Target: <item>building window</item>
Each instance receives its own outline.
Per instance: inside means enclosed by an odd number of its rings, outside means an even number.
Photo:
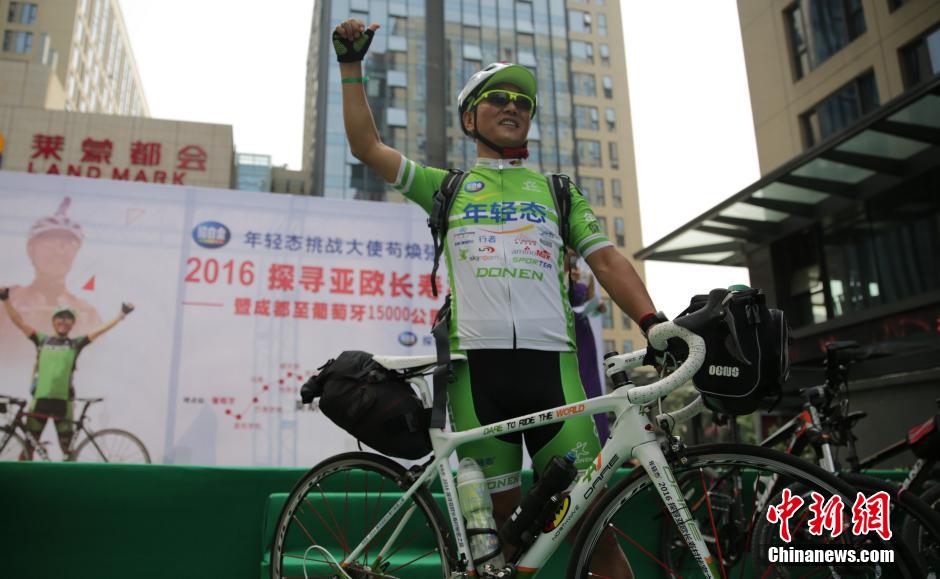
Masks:
[[[519,32],[528,33],[530,34],[534,32],[533,19],[533,10],[531,2],[517,1],[516,4],[516,30]]]
[[[399,71],[389,70],[387,74],[387,85],[390,87],[400,87],[402,88],[407,87],[407,75],[404,71]]]
[[[595,206],[606,206],[606,197],[604,189],[604,182],[602,178],[588,177],[581,177],[579,180],[580,189],[591,204]]]
[[[607,36],[607,28],[606,15],[602,13],[597,14],[598,30],[598,34],[601,36]]]
[[[596,216],[597,221],[601,231],[605,237],[609,237],[606,217],[602,216]]]
[[[624,223],[623,218],[615,217],[614,220],[615,229],[616,243],[619,247],[625,247],[625,238]]]
[[[629,316],[629,315],[622,311],[621,312],[621,317],[623,329],[627,330],[631,329],[632,325],[632,321]],[[632,351],[632,348],[628,349],[625,349],[625,351]]]
[[[7,22],[28,25],[35,24],[38,10],[38,5],[33,3],[11,2],[8,11],[8,18]]]
[[[594,62],[593,44],[589,42],[585,42],[574,40],[569,40],[569,49],[571,56],[573,62],[587,62],[593,64]]]
[[[482,53],[480,47],[476,45],[472,44],[463,44],[463,57],[465,60],[480,61],[482,60]]]
[[[795,78],[800,79],[866,31],[866,26],[861,0],[800,0],[785,12],[785,19],[792,51]]]
[[[873,71],[869,71],[855,79],[819,103],[812,109],[802,115],[801,120],[805,144],[808,149],[834,134],[847,127],[866,114],[879,106],[879,98]]]
[[[918,38],[899,50],[903,79],[906,90],[931,78],[940,73],[940,27]]]
[[[611,180],[612,190],[612,197],[613,207],[618,208],[622,208],[622,196],[621,181],[615,178]]]
[[[570,32],[590,34],[592,32],[592,21],[590,13],[577,10],[568,10]]]
[[[575,127],[579,129],[598,130],[599,126],[598,117],[598,111],[596,107],[576,105],[574,108],[575,118]]]
[[[605,353],[616,352],[616,346],[614,340],[605,339],[603,342],[604,348]]]
[[[407,110],[400,108],[387,108],[387,124],[391,127],[407,127]]]
[[[388,39],[388,50],[396,52],[407,52],[407,41],[406,37],[402,36],[394,35],[390,35]]]
[[[601,142],[594,140],[577,139],[576,143],[579,163],[581,166],[596,167],[601,167]]]
[[[608,143],[610,164],[611,168],[615,169],[619,169],[619,156],[618,145],[616,141],[611,141]]]
[[[624,340],[623,343],[623,352],[621,353],[629,353],[633,351],[634,349],[633,341],[631,340]]]
[[[602,84],[605,98],[609,99],[613,99],[613,86],[612,77],[608,75],[604,75],[602,80]]]
[[[606,66],[610,66],[610,52],[608,44],[601,44],[600,47],[601,64]]]
[[[572,74],[573,90],[573,94],[577,96],[595,97],[597,93],[596,88],[596,79],[594,74],[588,73],[575,72]]]
[[[614,327],[613,308],[608,306],[602,314],[602,327],[605,329],[613,329]]]
[[[605,113],[605,118],[607,126],[608,131],[612,131],[616,130],[615,112],[613,108],[606,108]]]
[[[26,54],[31,52],[32,46],[33,33],[21,31],[5,31],[3,41],[3,51],[21,54]]]

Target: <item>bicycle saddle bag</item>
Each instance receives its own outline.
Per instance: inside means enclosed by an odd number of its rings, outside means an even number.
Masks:
[[[754,412],[764,401],[780,398],[783,383],[789,378],[789,327],[783,311],[766,307],[765,295],[761,290],[749,289],[737,291],[719,290],[724,292],[719,316],[711,316],[712,322],[695,329],[706,342],[706,360],[693,379],[693,384],[702,395],[706,407],[713,411],[731,415],[744,415]],[[690,305],[675,321],[683,326],[681,317],[704,308],[709,296],[700,295],[692,298]]]
[[[935,415],[916,427],[911,428],[908,432],[907,439],[912,451],[919,459],[932,460],[940,459],[940,415]]]
[[[431,411],[425,408],[411,387],[402,376],[383,367],[374,360],[372,354],[360,351],[345,351],[319,368],[319,373],[308,380],[301,389],[301,398],[304,403],[310,403],[319,397],[319,410],[332,421],[364,444],[388,456],[414,460],[429,454],[432,449],[428,432]]]

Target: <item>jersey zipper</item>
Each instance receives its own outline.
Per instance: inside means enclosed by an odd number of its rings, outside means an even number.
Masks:
[[[517,346],[517,335],[512,301],[511,278],[502,278],[506,279],[510,318],[512,325],[512,347],[514,351]],[[503,171],[504,159],[499,159],[497,163],[497,173],[499,181],[500,197],[501,202],[505,200],[505,195],[506,191],[504,182]],[[505,236],[503,236],[503,247],[504,267],[508,268],[510,264]],[[501,231],[505,232],[505,223],[501,221],[500,226]]]

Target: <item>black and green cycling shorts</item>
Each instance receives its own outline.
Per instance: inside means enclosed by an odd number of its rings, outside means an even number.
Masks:
[[[555,352],[520,349],[506,350],[467,350],[467,362],[454,362],[455,381],[448,388],[450,416],[453,430],[460,431],[582,401],[586,398],[580,379],[576,354],[572,352]],[[519,486],[522,463],[522,445],[523,439],[537,473],[542,471],[553,456],[574,452],[579,471],[586,469],[601,449],[592,415],[583,415],[556,424],[471,442],[460,446],[457,451],[460,458],[471,457],[479,463],[491,491],[499,492]]]
[[[30,404],[27,412],[38,414],[42,416],[31,416],[27,418],[27,429],[38,437],[43,430],[48,419],[53,418],[56,429],[60,437],[71,436],[74,431],[73,402],[69,400],[48,398],[34,398]]]

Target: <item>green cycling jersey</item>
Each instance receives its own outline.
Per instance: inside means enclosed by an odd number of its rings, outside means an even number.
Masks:
[[[548,351],[573,351],[575,347],[573,316],[566,294],[562,241],[550,186],[545,176],[528,168],[522,159],[481,159],[465,176],[450,213],[445,252],[452,298],[451,345],[452,350],[521,348]],[[572,185],[571,206],[569,217],[569,242],[583,258],[610,244],[585,198]],[[427,211],[431,210],[434,192],[438,190],[447,172],[440,169],[424,167],[403,156],[393,187]]]

